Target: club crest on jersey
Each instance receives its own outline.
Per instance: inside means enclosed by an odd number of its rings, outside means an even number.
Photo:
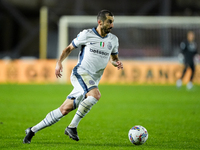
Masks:
[[[107,47],[110,51],[112,49],[112,45],[111,42],[108,42]]]
[[[89,84],[92,85],[96,84],[95,83],[93,80],[89,80]]]
[[[105,42],[100,42],[100,47],[104,48],[105,44]]]

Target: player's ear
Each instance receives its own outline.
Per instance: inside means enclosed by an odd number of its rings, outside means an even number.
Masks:
[[[103,23],[103,21],[99,19],[97,22],[98,22],[98,25],[102,25]]]

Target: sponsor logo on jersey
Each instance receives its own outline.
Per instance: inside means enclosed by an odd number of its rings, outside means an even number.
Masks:
[[[90,52],[97,54],[103,55],[104,56],[108,56],[109,54],[109,53],[98,50],[92,49],[90,47]]]

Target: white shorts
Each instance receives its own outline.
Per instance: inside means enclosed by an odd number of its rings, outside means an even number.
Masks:
[[[90,75],[85,72],[79,73],[73,71],[70,78],[71,80],[71,82],[74,88],[71,93],[67,96],[67,99],[71,99],[74,100],[74,104],[73,109],[75,109],[79,106],[80,102],[84,100],[85,99],[85,95],[91,90],[98,87],[98,81],[95,81]]]

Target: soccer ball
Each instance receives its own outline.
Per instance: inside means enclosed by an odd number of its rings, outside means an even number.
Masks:
[[[145,143],[147,141],[148,137],[148,133],[146,129],[142,126],[138,125],[137,125],[133,127],[129,130],[128,135],[128,137],[131,143],[135,144],[136,145],[141,145]]]

